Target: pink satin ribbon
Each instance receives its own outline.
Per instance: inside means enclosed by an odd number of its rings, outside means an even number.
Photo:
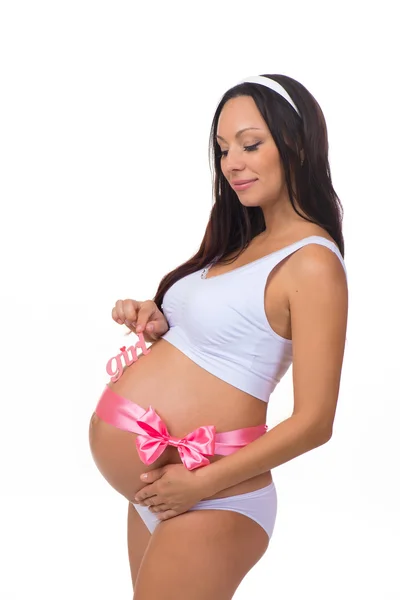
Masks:
[[[169,445],[176,447],[184,465],[190,470],[207,465],[209,462],[205,455],[212,456],[215,451],[215,426],[202,426],[180,439],[170,435],[164,423],[156,412],[150,406],[143,416],[136,423],[145,431],[147,435],[139,435],[136,439],[136,444],[139,456],[145,464],[151,464],[164,452],[165,448]]]
[[[182,438],[173,437],[169,433],[165,424],[150,405],[147,410],[114,392],[107,386],[100,399],[95,410],[96,414],[104,421],[120,429],[132,432],[137,434],[136,445],[140,459],[147,465],[151,464],[159,458],[168,445],[176,447],[183,463],[189,470],[208,465],[210,461],[207,457],[215,454],[227,455],[232,453],[264,434],[268,428],[264,425],[220,433],[215,433],[215,426],[201,426]]]

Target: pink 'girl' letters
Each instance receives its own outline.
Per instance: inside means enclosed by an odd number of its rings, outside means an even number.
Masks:
[[[142,354],[148,354],[151,350],[151,348],[147,348],[145,342],[142,332],[137,334],[139,340],[136,344],[129,347],[127,350],[124,345],[121,349],[121,353],[111,358],[107,363],[106,368],[107,374],[111,376],[111,382],[116,382],[122,376],[124,369],[122,359],[123,357],[126,367],[129,366],[138,360],[138,356],[136,351],[139,347],[142,351]],[[132,358],[129,358],[128,351],[131,351]],[[113,364],[115,360],[115,369]]]

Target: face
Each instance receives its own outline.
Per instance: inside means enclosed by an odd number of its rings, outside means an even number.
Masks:
[[[230,100],[224,105],[219,118],[217,130],[217,142],[221,151],[220,165],[223,174],[243,205],[248,206],[266,206],[286,197],[286,183],[279,153],[271,134],[253,99],[248,96],[241,96]]]

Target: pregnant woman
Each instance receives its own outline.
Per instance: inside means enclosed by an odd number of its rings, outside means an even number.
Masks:
[[[219,102],[212,124],[210,143],[214,168],[214,202],[206,232],[196,255],[163,278],[152,301],[118,300],[112,311],[113,319],[137,335],[129,348],[125,347],[106,364],[111,378],[99,400],[89,426],[90,447],[96,465],[109,484],[128,500],[128,550],[135,600],[230,600],[241,581],[266,551],[274,529],[278,499],[270,470],[327,442],[331,437],[338,396],[346,336],[348,301],[341,205],[331,182],[325,119],[317,102],[302,84],[285,75],[265,75],[248,78],[227,91]],[[266,427],[269,396],[292,364],[294,405],[292,415],[270,430]],[[192,142],[188,128],[182,124],[177,130],[188,146]]]

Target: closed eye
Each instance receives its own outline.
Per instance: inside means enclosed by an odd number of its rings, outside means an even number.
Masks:
[[[258,146],[262,143],[260,142],[258,142],[254,144],[249,146],[244,146],[244,150],[249,152],[257,150]],[[228,152],[229,151],[222,151],[221,149],[220,153],[220,157],[226,157]]]
[[[250,146],[246,146],[243,148],[247,151],[252,151],[256,150],[261,143],[262,142],[258,142]]]

